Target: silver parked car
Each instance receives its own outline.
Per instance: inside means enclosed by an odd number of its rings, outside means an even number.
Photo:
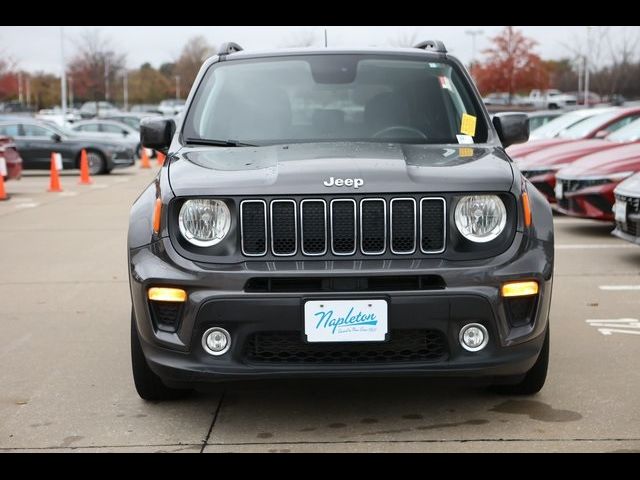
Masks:
[[[140,158],[142,152],[139,131],[124,123],[111,120],[96,119],[78,122],[71,126],[71,130],[83,135],[85,134],[100,138],[100,137],[125,144],[135,152],[137,157]]]

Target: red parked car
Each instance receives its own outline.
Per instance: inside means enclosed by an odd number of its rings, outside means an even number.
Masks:
[[[628,145],[596,153],[585,157],[577,161],[570,166],[558,172],[556,186],[557,209],[562,213],[573,216],[613,222],[614,218],[613,206],[615,201],[614,189],[624,180],[640,170],[640,143],[633,143]]]
[[[529,155],[516,163],[523,174],[547,199],[551,203],[555,203],[556,199],[555,195],[556,177],[557,171],[567,167],[577,160],[589,155],[622,146],[626,144],[640,141],[640,119],[638,119],[603,139],[590,139],[576,141],[548,148]]]
[[[18,179],[21,177],[22,169],[22,159],[16,149],[13,139],[10,137],[4,136],[0,136],[0,157],[4,157],[7,168],[7,174],[5,179]]]
[[[529,141],[524,144],[509,147],[507,151],[512,158],[518,159],[542,149],[580,139],[597,137],[600,131],[611,128],[609,133],[614,131],[616,120],[620,114],[626,115],[625,109],[613,108],[605,108],[583,109],[566,113],[531,132]],[[607,133],[600,133],[601,137]]]

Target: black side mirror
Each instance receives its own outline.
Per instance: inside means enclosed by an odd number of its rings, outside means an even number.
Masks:
[[[167,153],[175,133],[176,127],[175,122],[171,119],[146,118],[141,120],[140,129],[140,137],[142,145],[147,148]]]
[[[508,147],[515,144],[524,143],[529,140],[530,129],[528,116],[523,113],[516,113],[505,112],[501,113],[497,113],[493,118],[493,124],[496,129],[504,148]]]
[[[51,138],[54,142],[59,143],[62,141],[62,137],[58,134],[57,133],[53,133],[51,136]]]

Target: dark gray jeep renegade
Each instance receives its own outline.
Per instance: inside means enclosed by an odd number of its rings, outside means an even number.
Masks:
[[[528,120],[523,114],[503,114],[489,117],[468,74],[459,61],[448,55],[441,42],[429,41],[408,49],[304,50],[248,53],[236,44],[227,44],[202,66],[180,119],[150,119],[142,123],[141,135],[144,146],[167,153],[167,160],[157,177],[132,206],[128,239],[128,252],[132,305],[131,339],[134,382],[141,397],[153,400],[175,398],[204,383],[240,379],[345,376],[437,376],[480,377],[498,391],[516,394],[534,394],[545,382],[549,355],[548,318],[552,287],[554,254],[552,213],[546,201],[515,167],[503,148],[528,139]]]

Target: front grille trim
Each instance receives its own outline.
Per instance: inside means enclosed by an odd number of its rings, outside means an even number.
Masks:
[[[391,199],[390,204],[389,225],[389,240],[390,250],[393,254],[398,255],[411,255],[416,252],[417,238],[416,239],[417,230],[416,226],[417,220],[417,212],[416,199],[409,197],[400,197]],[[400,201],[408,201],[412,203],[413,207],[413,237],[414,241],[412,250],[402,251],[396,251],[393,246],[393,217],[394,203]]]
[[[271,252],[275,257],[288,257],[295,256],[298,251],[298,232],[297,209],[297,204],[295,200],[287,199],[279,199],[275,200],[272,200],[270,204],[270,214]],[[276,253],[276,250],[274,242],[274,232],[273,209],[275,204],[279,204],[281,203],[289,203],[293,204],[293,217],[294,227],[294,250],[290,253]]]
[[[377,198],[365,198],[360,201],[359,215],[360,223],[360,237],[359,242],[360,246],[360,250],[362,254],[371,256],[382,255],[386,252],[387,248],[387,227],[388,229],[387,220],[387,206],[386,202],[384,198]],[[374,252],[366,251],[363,244],[364,237],[363,226],[363,205],[367,202],[382,202],[383,206],[384,226],[383,247],[380,251]]]
[[[350,256],[355,254],[357,250],[357,232],[358,228],[357,221],[357,202],[353,199],[333,199],[330,203],[330,212],[331,234],[330,241],[332,254],[338,256]],[[335,203],[351,203],[353,206],[353,220],[354,224],[353,235],[353,249],[348,252],[336,252],[334,242],[334,216],[333,212]]]
[[[243,255],[250,257],[259,257],[264,256],[268,253],[267,230],[267,206],[266,201],[262,200],[243,200],[240,205],[240,219],[241,241],[241,247]],[[265,247],[263,252],[257,253],[248,253],[245,251],[244,232],[244,219],[243,217],[244,205],[251,203],[257,203],[262,204],[263,208],[264,218],[264,243]]]
[[[306,256],[323,256],[327,254],[328,250],[328,233],[327,210],[327,204],[325,200],[312,198],[300,201],[300,244],[301,252]],[[323,251],[319,253],[309,253],[305,251],[304,232],[304,207],[305,203],[322,203],[323,207],[324,217],[324,235],[325,247]]]
[[[424,254],[430,255],[443,253],[446,249],[447,241],[447,230],[446,226],[447,220],[447,205],[445,199],[441,197],[425,197],[420,199],[420,209],[419,213],[420,223],[420,236],[419,234],[421,252]],[[422,239],[424,238],[423,227],[424,222],[422,221],[423,217],[423,205],[425,201],[441,201],[443,205],[443,214],[442,218],[443,226],[443,246],[440,250],[432,251],[426,250],[422,248],[423,243]]]

